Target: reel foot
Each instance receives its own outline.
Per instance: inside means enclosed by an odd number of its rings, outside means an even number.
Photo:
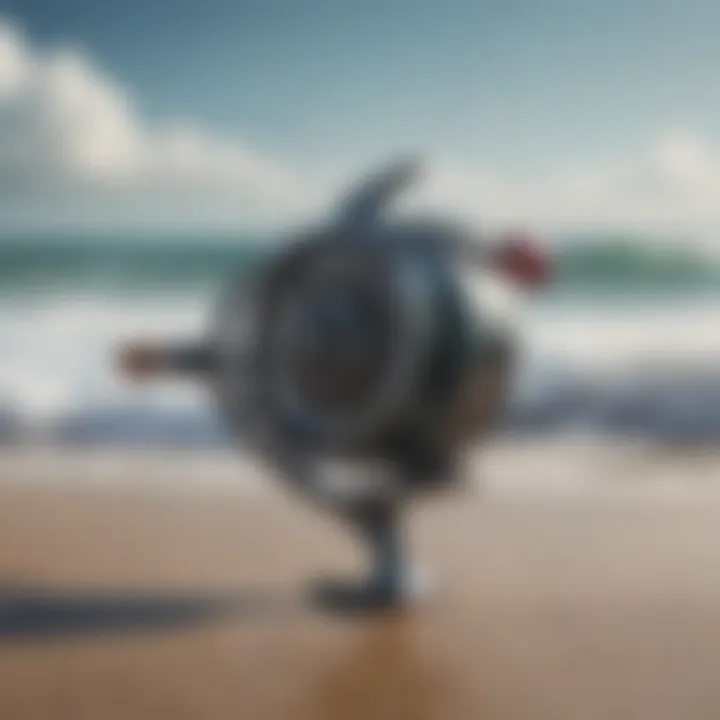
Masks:
[[[391,612],[412,610],[436,595],[436,587],[427,574],[416,571],[391,580],[376,580],[356,582],[337,580],[326,580],[317,582],[311,591],[311,600],[314,606],[324,611],[336,614],[365,614],[379,612]]]

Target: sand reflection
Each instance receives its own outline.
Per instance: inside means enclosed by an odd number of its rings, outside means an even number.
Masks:
[[[413,616],[371,619],[359,625],[353,632],[354,636],[344,651],[337,654],[325,675],[321,677],[312,698],[313,709],[308,714],[320,720],[340,718],[344,720],[386,718],[411,718],[419,720],[445,717],[451,695],[447,674],[433,659],[423,642],[419,620]]]

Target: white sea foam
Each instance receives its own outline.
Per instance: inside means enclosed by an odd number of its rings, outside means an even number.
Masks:
[[[672,434],[674,425],[682,425],[686,433],[709,428],[720,435],[720,299],[713,301],[655,304],[634,302],[593,305],[571,302],[530,308],[522,327],[524,358],[515,393],[515,408],[521,415],[530,409],[537,414],[527,426],[577,424],[577,407],[567,399],[584,399],[580,409],[587,427],[616,423],[617,407],[634,402],[634,414]],[[0,405],[3,417],[14,417],[33,426],[50,427],[73,420],[76,442],[86,433],[98,442],[114,438],[179,441],[197,433],[206,439],[214,434],[200,431],[211,414],[205,392],[191,383],[172,382],[136,387],[116,376],[112,352],[123,339],[140,336],[191,337],[203,329],[208,314],[207,298],[177,295],[138,299],[86,296],[73,297],[66,294],[44,302],[3,302],[0,306]],[[183,430],[167,431],[174,419],[182,418]],[[617,427],[627,429],[627,412],[622,411],[623,421]],[[195,413],[194,426],[187,418]],[[105,424],[95,422],[102,415]]]

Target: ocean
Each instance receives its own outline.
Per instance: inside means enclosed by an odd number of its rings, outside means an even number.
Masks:
[[[257,258],[269,245],[261,237],[227,235],[210,237],[7,237],[0,241],[0,442],[35,441],[79,444],[202,445],[228,442],[205,392],[191,384],[167,381],[151,387],[133,387],[116,375],[112,356],[120,341],[140,336],[189,337],[204,330],[218,289],[229,273]],[[506,415],[497,426],[500,433],[610,435],[664,442],[719,442],[720,430],[720,260],[684,244],[611,236],[560,239],[553,248],[555,271],[553,283],[529,303],[522,323],[523,361]]]

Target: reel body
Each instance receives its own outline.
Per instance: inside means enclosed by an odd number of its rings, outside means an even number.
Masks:
[[[452,227],[435,228],[434,238],[403,230],[402,225],[385,225],[360,232],[342,227],[303,236],[280,248],[255,273],[234,279],[220,301],[213,330],[220,361],[215,386],[218,401],[233,432],[249,448],[280,464],[283,473],[308,485],[309,464],[328,459],[389,461],[411,472],[430,455],[447,457],[483,436],[502,407],[514,355],[515,317],[510,290],[483,268],[470,268],[446,249],[448,236],[458,231]]]

